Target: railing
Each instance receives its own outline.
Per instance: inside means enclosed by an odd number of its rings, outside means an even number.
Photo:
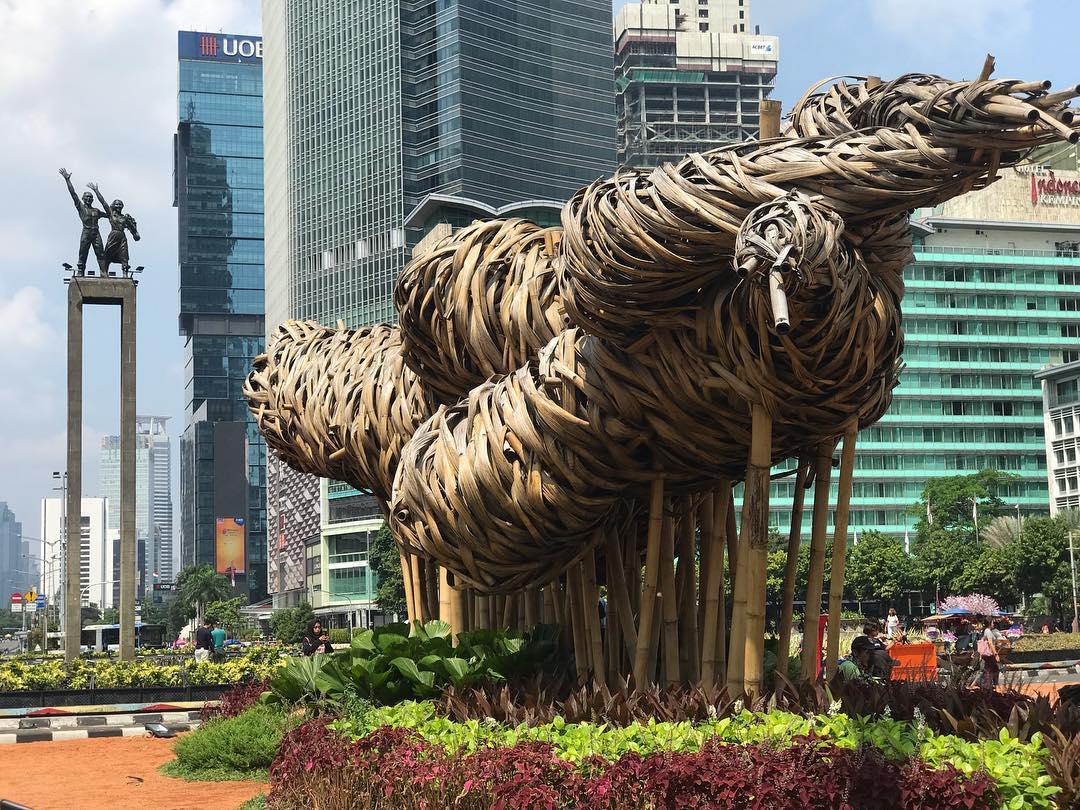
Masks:
[[[922,253],[935,254],[953,254],[987,256],[1014,256],[1080,259],[1080,251],[996,248],[955,247],[945,246],[915,246],[914,251],[917,255]]]

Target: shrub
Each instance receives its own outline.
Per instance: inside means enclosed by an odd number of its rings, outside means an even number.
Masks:
[[[983,773],[967,775],[954,768],[932,770],[917,760],[888,762],[872,749],[847,749],[805,737],[782,750],[766,745],[732,746],[711,742],[698,751],[683,753],[628,753],[612,764],[592,757],[577,768],[561,758],[550,744],[538,741],[521,742],[511,747],[485,748],[464,756],[454,756],[402,729],[379,729],[351,745],[317,720],[289,733],[272,768],[268,807],[347,806],[354,808],[408,808],[431,807],[480,808],[830,807],[871,808],[993,808],[1000,802],[992,783]]]
[[[329,630],[329,639],[332,645],[345,645],[349,644],[352,637],[348,628],[333,628]]]
[[[264,706],[254,706],[236,716],[213,719],[193,732],[177,739],[174,748],[178,765],[187,772],[225,770],[245,772],[257,771],[269,767],[277,754],[284,732],[286,721],[286,714]]]
[[[1014,642],[1013,649],[1017,651],[1059,651],[1080,649],[1080,634],[1060,632],[1046,634],[1034,633],[1022,636]]]
[[[283,608],[273,612],[269,620],[270,631],[273,637],[286,644],[294,644],[299,643],[306,629],[307,624],[314,618],[314,612],[310,605],[305,603],[289,608]]]

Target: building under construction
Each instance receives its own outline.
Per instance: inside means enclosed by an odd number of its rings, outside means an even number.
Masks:
[[[779,39],[763,35],[750,22],[749,0],[644,0],[626,5],[616,15],[614,32],[618,130],[618,160],[625,165],[650,166],[758,135],[760,102],[772,92],[779,55]]]

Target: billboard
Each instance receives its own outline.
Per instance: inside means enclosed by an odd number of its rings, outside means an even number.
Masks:
[[[188,31],[178,31],[178,58],[241,63],[261,63],[263,55],[262,37]]]
[[[245,518],[219,517],[216,520],[216,563],[215,568],[217,572],[225,574],[243,574],[245,570]]]

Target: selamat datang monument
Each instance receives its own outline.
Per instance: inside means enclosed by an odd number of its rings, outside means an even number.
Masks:
[[[580,672],[604,681],[726,683],[733,694],[762,691],[770,466],[796,458],[789,559],[798,551],[805,491],[814,488],[806,627],[817,627],[834,452],[841,445],[829,602],[832,615],[839,614],[856,433],[885,414],[901,368],[903,268],[912,255],[908,213],[985,186],[1039,144],[1080,138],[1067,105],[1080,86],[1052,93],[1047,82],[991,79],[992,58],[973,82],[912,73],[887,82],[871,77],[816,85],[793,107],[781,134],[778,102],[765,102],[761,141],[734,144],[652,169],[624,169],[581,190],[563,207],[561,227],[543,228],[521,219],[475,222],[416,256],[399,277],[395,298],[400,324],[350,330],[303,322],[284,323],[248,378],[246,394],[268,444],[293,468],[371,490],[382,502],[401,554],[411,621],[446,618],[456,629],[549,621],[563,624]],[[794,577],[788,567],[780,645],[790,641]],[[600,582],[608,592],[607,630],[602,634],[596,605]],[[836,667],[840,628],[830,624],[826,660]],[[737,526],[731,487],[744,481],[742,519]],[[804,645],[803,677],[814,676],[815,645]],[[725,579],[734,580],[731,616],[726,616]]]

